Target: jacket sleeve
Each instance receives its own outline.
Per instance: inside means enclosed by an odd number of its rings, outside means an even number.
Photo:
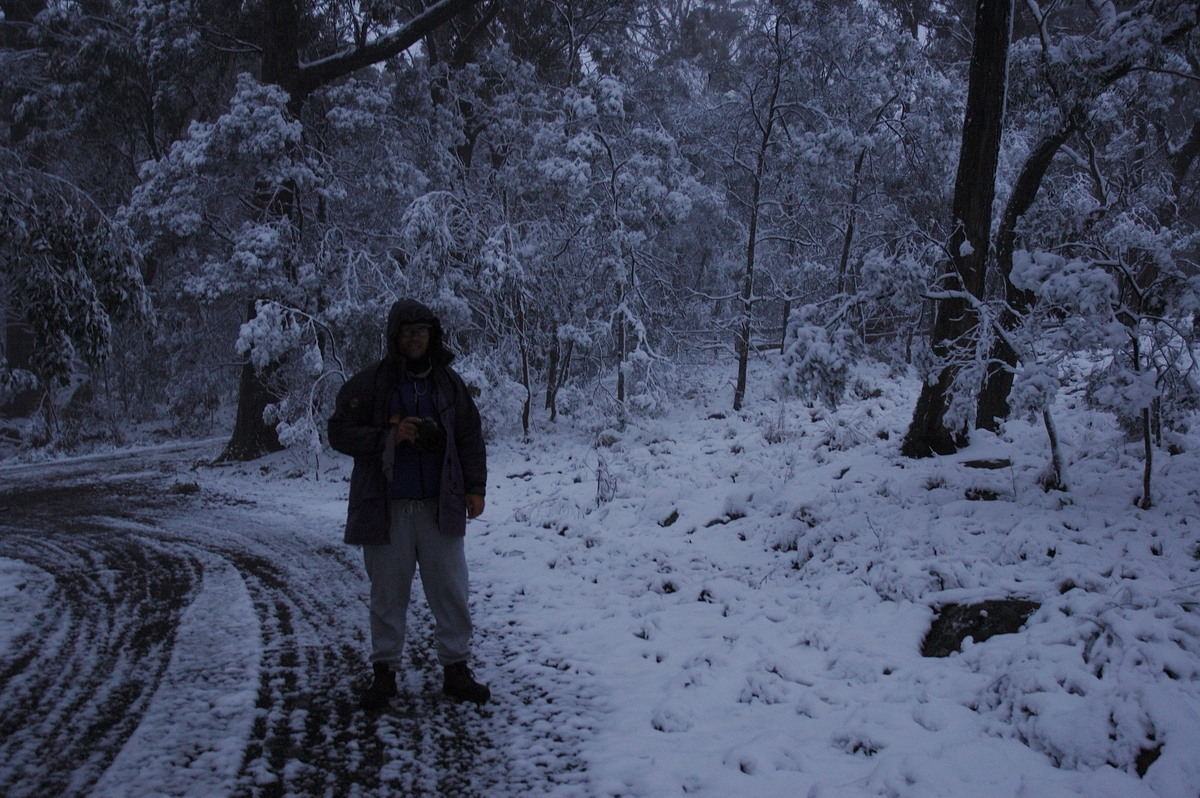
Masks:
[[[365,373],[356,376],[342,386],[337,396],[334,413],[327,423],[327,435],[330,446],[337,451],[356,457],[361,457],[382,454],[389,430],[374,423],[372,419],[374,414],[373,397],[369,391],[371,382]]]
[[[485,495],[487,478],[487,458],[481,420],[477,407],[461,377],[455,374],[456,401],[455,414],[455,442],[463,474],[465,494]]]

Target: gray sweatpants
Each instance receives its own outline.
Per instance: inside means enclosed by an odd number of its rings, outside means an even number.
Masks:
[[[364,560],[370,583],[370,627],[372,642],[371,663],[387,662],[395,672],[402,670],[402,657],[412,581],[418,566],[428,605],[434,618],[438,660],[444,665],[465,661],[468,657],[472,629],[468,604],[468,576],[463,537],[441,534],[437,527],[437,499],[424,501],[393,500],[389,544],[363,546]]]

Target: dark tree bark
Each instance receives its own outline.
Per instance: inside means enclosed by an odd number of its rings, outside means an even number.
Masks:
[[[1000,322],[1008,329],[1013,329],[1033,302],[1033,297],[1011,285],[1012,261],[1016,239],[1016,228],[1021,218],[1031,207],[1054,157],[1071,136],[1084,129],[1088,103],[1109,86],[1129,74],[1144,55],[1140,49],[1131,48],[1109,63],[1100,67],[1091,82],[1091,93],[1079,94],[1073,106],[1064,110],[1061,125],[1043,137],[1023,166],[1005,209],[996,241],[996,268],[1003,278],[1008,308]],[[1002,337],[997,337],[977,406],[976,427],[995,431],[1010,412],[1008,398],[1013,384],[1017,355]],[[1175,196],[1181,194],[1187,172],[1200,151],[1200,122],[1195,122],[1189,136],[1172,157],[1172,173]],[[1180,40],[1196,26],[1195,18],[1184,17],[1176,27],[1162,32],[1157,44],[1165,45]],[[1167,202],[1157,210],[1160,223],[1169,228],[1174,222],[1175,204]],[[1061,88],[1052,85],[1055,94],[1063,94]],[[1135,19],[1130,25],[1141,24]]]
[[[242,364],[239,383],[239,399],[236,413],[234,431],[220,458],[224,461],[242,461],[251,460],[282,449],[275,427],[264,422],[264,412],[268,406],[279,401],[280,397],[270,388],[268,375],[259,373],[250,362]]]
[[[549,421],[554,422],[557,418],[557,395],[566,382],[569,376],[574,345],[574,340],[568,340],[564,347],[561,341],[555,339],[549,347],[546,395],[546,408],[549,412]]]
[[[463,11],[483,0],[441,0],[405,24],[372,42],[348,48],[328,57],[304,64],[300,63],[301,15],[298,0],[265,0],[263,7],[261,82],[277,84],[290,94],[289,112],[299,120],[305,100],[315,90],[356,71],[396,56]],[[250,460],[282,448],[274,427],[263,420],[263,410],[280,399],[270,385],[269,376],[246,364],[242,369],[239,385],[237,414],[234,429],[221,457],[226,460]],[[258,204],[262,216],[298,220],[299,206],[295,192],[286,190],[263,197]],[[251,300],[248,319],[254,319],[255,303]]]
[[[851,192],[846,217],[846,225],[843,237],[841,253],[839,259],[838,271],[837,294],[846,293],[849,289],[849,281],[850,259],[855,236],[863,167],[865,163],[867,148],[863,147],[856,159],[853,172]]]
[[[518,340],[521,365],[522,384],[525,390],[525,397],[522,404],[521,416],[523,435],[528,439],[530,431],[531,411],[533,400],[533,389],[531,371],[531,343],[526,322],[526,314],[524,306],[524,298],[519,288],[514,290],[513,305],[513,311]]]
[[[748,364],[753,322],[753,295],[755,276],[757,236],[761,210],[761,190],[767,150],[775,115],[775,101],[778,91],[778,84],[776,84],[760,146],[753,180],[749,227],[741,289],[741,325],[736,342],[738,366],[733,405],[735,411],[741,410],[744,402],[748,377]]]
[[[951,267],[947,274],[947,287],[964,291],[978,298],[983,298],[995,184],[1006,92],[1007,66],[1014,0],[979,0],[961,149],[953,201],[953,230],[949,243]],[[978,316],[965,299],[940,300],[936,310],[932,341],[933,352],[945,364],[934,382],[925,382],[901,450],[909,458],[952,453],[964,443],[961,436],[948,427],[945,418],[950,390],[960,367],[954,362],[968,355],[965,342],[977,329]]]
[[[1022,315],[1032,306],[1034,299],[1028,292],[1016,288],[1011,281],[1017,224],[1035,200],[1045,175],[1055,155],[1078,128],[1073,122],[1068,121],[1041,140],[1023,166],[1005,209],[996,241],[996,268],[1004,280],[1006,301],[1009,306],[1000,322],[1008,329],[1014,329]],[[1010,412],[1008,397],[1013,384],[1017,355],[1003,337],[997,337],[977,406],[976,428],[995,431]]]

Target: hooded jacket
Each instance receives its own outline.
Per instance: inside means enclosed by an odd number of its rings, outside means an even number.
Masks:
[[[408,364],[398,347],[398,332],[404,324],[424,323],[431,326],[427,355],[437,417],[446,435],[438,502],[438,527],[443,534],[464,536],[466,529],[466,494],[486,494],[486,452],[479,413],[462,378],[449,366],[455,357],[444,345],[441,323],[428,307],[413,300],[403,299],[394,303],[389,313],[387,329],[387,356],[348,379],[338,393],[334,414],[328,421],[327,432],[331,448],[354,457],[344,541],[350,544],[383,544],[390,541],[390,487],[384,468],[384,454],[394,433],[389,421],[389,402],[401,380],[409,378]]]

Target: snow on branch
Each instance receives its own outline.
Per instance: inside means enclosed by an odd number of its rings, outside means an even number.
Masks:
[[[301,96],[307,95],[320,86],[364,68],[387,60],[406,50],[432,31],[462,12],[480,3],[483,0],[441,0],[395,30],[365,45],[348,49],[322,59],[299,66],[298,91]]]

